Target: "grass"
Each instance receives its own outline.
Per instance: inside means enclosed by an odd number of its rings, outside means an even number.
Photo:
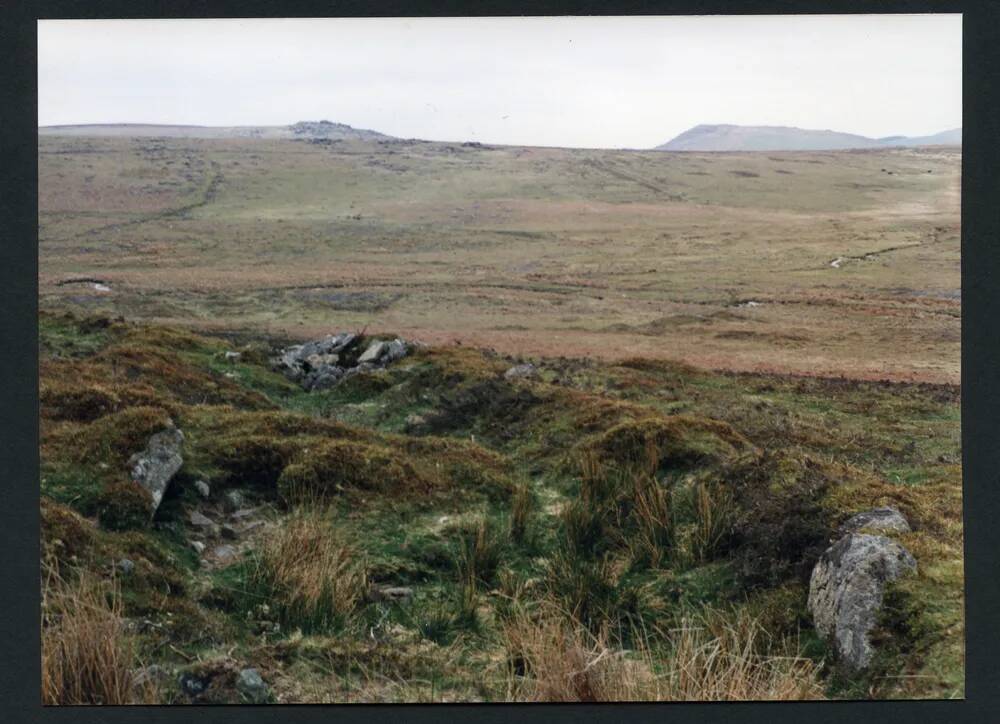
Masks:
[[[761,640],[767,635],[758,622],[744,614],[734,616],[709,610],[683,622],[669,633],[667,654],[654,650],[648,640],[638,635],[636,647],[630,651],[617,649],[606,631],[594,632],[560,612],[545,611],[534,617],[524,613],[507,624],[503,633],[510,663],[509,700],[559,702],[670,701],[726,701],[795,700],[824,698],[816,664],[792,651],[787,653]]]
[[[245,583],[257,604],[263,602],[274,609],[283,625],[305,631],[324,630],[340,626],[361,604],[368,591],[368,581],[363,559],[333,526],[331,514],[322,508],[313,507],[293,511],[280,526],[266,537],[257,552]]]
[[[43,705],[118,705],[156,702],[157,691],[149,684],[142,684],[135,679],[136,655],[136,641],[126,628],[121,597],[116,589],[88,572],[69,582],[50,569],[44,580],[42,607],[43,611],[41,677],[42,701]]]
[[[236,345],[246,353],[237,363],[220,362],[231,341],[134,323],[100,323],[61,316],[43,326],[43,381],[67,395],[43,398],[41,491],[46,564],[68,576],[79,570],[108,583],[116,561],[133,560],[133,573],[115,578],[120,616],[150,622],[133,634],[134,654],[178,673],[211,663],[210,701],[239,701],[234,671],[253,664],[287,701],[489,700],[723,697],[902,696],[957,696],[963,692],[962,536],[957,394],[948,387],[802,379],[777,375],[720,375],[674,364],[636,359],[620,366],[584,360],[536,359],[539,379],[507,383],[501,373],[515,361],[461,348],[426,348],[383,372],[391,384],[360,385],[308,406],[267,364],[270,340],[245,337]],[[915,526],[904,542],[919,560],[918,575],[903,582],[878,633],[881,655],[868,678],[840,682],[820,665],[830,652],[812,633],[805,601],[809,569],[841,522],[858,510],[892,504]],[[268,524],[241,542],[249,553],[233,563],[204,566],[190,546],[189,511],[199,509],[221,523],[220,496],[229,488],[241,489]],[[169,417],[185,433],[184,464],[154,520],[133,501],[125,463]],[[110,389],[109,403],[64,404],[81,387]],[[406,586],[412,595],[395,602],[367,596],[369,586]],[[54,351],[103,329],[102,343],[64,355]],[[158,701],[185,701],[187,696],[169,681]],[[209,480],[213,497],[203,501],[192,488],[197,479]],[[924,473],[907,484],[894,481],[900,468]],[[426,424],[400,424],[418,409]]]
[[[45,305],[207,329],[250,330],[303,339],[337,328],[406,333],[439,344],[459,337],[467,347],[492,347],[508,354],[601,359],[676,357],[703,367],[956,382],[959,374],[959,213],[960,149],[893,149],[859,153],[707,154],[502,147],[481,149],[426,142],[392,144],[349,142],[326,148],[290,141],[164,139],[158,152],[143,152],[147,140],[42,137],[39,144],[40,291]],[[873,259],[830,267],[830,260],[900,247]],[[176,213],[203,199],[206,186],[219,173],[225,180],[205,204]],[[102,294],[87,283],[61,283],[86,277],[103,279],[113,290]],[[329,298],[378,298],[379,304],[330,304]],[[623,249],[610,264],[606,248]],[[758,301],[757,308],[733,306],[742,301]]]

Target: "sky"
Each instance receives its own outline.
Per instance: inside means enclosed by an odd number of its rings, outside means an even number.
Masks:
[[[122,122],[209,125],[283,125],[302,120],[330,120],[406,138],[508,144],[608,148],[646,148],[658,145],[697,124],[781,125],[833,130],[870,136],[925,135],[961,126],[961,15],[924,15],[471,18],[184,20],[39,20],[39,125]]]

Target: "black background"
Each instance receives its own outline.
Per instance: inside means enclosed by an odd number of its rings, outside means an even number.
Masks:
[[[997,554],[1000,549],[1000,311],[1000,254],[996,253],[1000,232],[1000,113],[997,90],[1000,80],[1000,2],[965,0],[798,1],[681,0],[598,2],[546,0],[461,2],[391,1],[143,0],[57,0],[33,2],[0,0],[0,134],[0,512],[0,717],[5,721],[177,722],[184,720],[266,722],[375,721],[592,722],[602,721],[737,722],[983,722],[1000,721],[1000,571]],[[962,344],[962,399],[967,615],[966,700],[882,702],[469,705],[365,705],[249,707],[41,707],[40,700],[37,312],[37,118],[36,21],[41,18],[287,17],[357,16],[630,15],[838,13],[964,13],[963,31]]]

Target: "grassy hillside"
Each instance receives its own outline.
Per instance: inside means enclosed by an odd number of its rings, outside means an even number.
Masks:
[[[679,359],[709,368],[958,383],[960,342],[959,193],[961,151],[942,148],[832,152],[712,154],[499,147],[402,141],[318,143],[292,140],[40,137],[40,289],[43,306],[125,316],[210,330],[248,330],[304,340],[334,327],[396,332],[438,343],[456,340],[505,352],[621,360],[632,356]]]
[[[308,394],[269,368],[275,340],[259,333],[210,337],[164,326],[45,311],[40,318],[45,691],[50,700],[245,702],[236,674],[249,665],[261,672],[273,702],[673,699],[962,696],[964,647],[959,399],[957,386],[715,372],[649,359],[536,358],[537,377],[513,380],[503,375],[518,359],[462,345],[424,347],[382,371],[357,376],[330,390]],[[881,503],[899,506],[914,527],[901,539],[919,561],[918,574],[893,586],[877,634],[885,642],[869,674],[851,678],[835,669],[804,608],[809,569],[843,519]],[[142,496],[127,481],[127,461],[169,417],[184,433],[184,464],[152,521]],[[205,205],[177,225],[216,223],[222,240],[230,224]],[[156,664],[137,686],[127,672]],[[172,270],[193,259],[181,243]],[[256,309],[249,301],[232,307],[237,318]],[[121,256],[122,274],[142,256]],[[70,685],[81,678],[91,685],[83,695]],[[215,532],[192,512],[212,519]]]

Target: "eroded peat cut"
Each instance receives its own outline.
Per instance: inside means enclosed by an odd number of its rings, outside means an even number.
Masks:
[[[217,334],[107,317],[42,311],[41,331],[42,510],[46,700],[120,702],[567,701],[961,696],[963,689],[962,519],[958,388],[952,385],[716,372],[668,361],[522,357],[461,345],[424,344],[408,333],[332,326],[311,341],[258,333]],[[349,370],[330,385],[302,385],[302,380],[326,364]],[[94,677],[86,692],[71,686],[74,676]]]

